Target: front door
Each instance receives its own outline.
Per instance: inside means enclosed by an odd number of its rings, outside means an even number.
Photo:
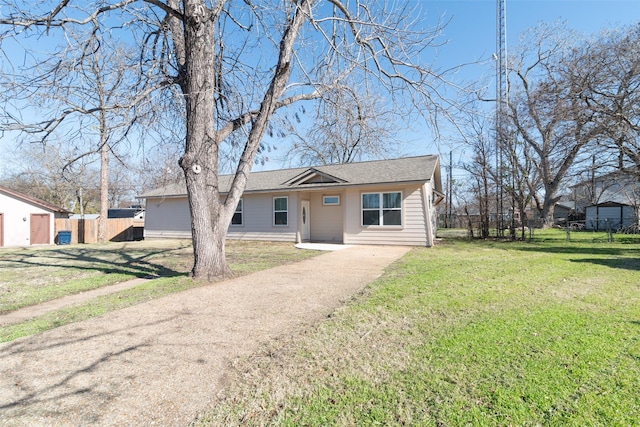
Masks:
[[[303,200],[301,203],[301,218],[302,222],[301,239],[303,241],[310,241],[310,214],[309,210],[310,202]]]
[[[49,244],[50,232],[50,214],[31,214],[30,221],[30,242],[32,245],[37,244]]]

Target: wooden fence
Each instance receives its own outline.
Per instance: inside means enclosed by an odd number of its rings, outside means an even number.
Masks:
[[[56,240],[59,231],[71,231],[71,244],[84,243],[97,243],[97,219],[73,219],[57,218],[55,221],[55,230]],[[130,218],[111,218],[107,220],[107,240],[112,241],[127,241],[142,240],[144,227],[144,222]]]

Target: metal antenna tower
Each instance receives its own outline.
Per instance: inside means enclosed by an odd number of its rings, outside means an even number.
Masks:
[[[496,231],[498,236],[502,236],[504,229],[504,220],[503,216],[504,210],[504,188],[503,181],[504,177],[503,150],[504,141],[506,136],[506,122],[505,117],[508,99],[507,72],[506,13],[506,0],[496,0],[496,98],[495,137],[497,187],[496,190]]]

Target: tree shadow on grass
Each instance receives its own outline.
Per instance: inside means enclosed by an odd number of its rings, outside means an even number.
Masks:
[[[186,272],[181,272],[152,260],[163,255],[169,257],[171,253],[183,248],[158,249],[149,251],[143,251],[139,249],[125,250],[121,249],[68,247],[63,249],[54,249],[43,251],[29,251],[12,254],[9,264],[27,267],[53,267],[57,268],[90,271],[98,271],[104,274],[120,274],[132,276],[132,278],[161,277],[169,277],[184,276]]]
[[[544,243],[515,244],[508,247],[509,250],[513,250],[525,252],[536,252],[548,254],[571,255],[576,255],[575,258],[570,259],[571,262],[596,264],[613,268],[640,271],[640,247],[637,245],[621,246],[622,245],[608,246],[606,243],[597,245],[581,243],[567,242],[562,243],[558,241],[552,244]]]
[[[613,258],[589,258],[573,259],[569,261],[579,263],[588,263],[619,269],[623,269],[635,271],[640,271],[640,258],[618,257]]]
[[[509,247],[509,249],[526,252],[539,252],[553,254],[599,255],[604,256],[619,256],[635,258],[640,258],[640,247],[634,245],[633,247],[625,247],[617,246],[613,247],[586,245],[582,244],[574,244],[565,242],[565,244],[559,243],[553,246],[536,244],[516,244]]]
[[[583,244],[573,244],[569,242],[565,244],[559,243],[555,246],[535,244],[526,244],[514,245],[511,249],[528,252],[538,252],[547,253],[568,254],[593,255],[612,256],[617,256],[640,257],[640,247],[622,247],[618,246],[614,247],[606,247]]]

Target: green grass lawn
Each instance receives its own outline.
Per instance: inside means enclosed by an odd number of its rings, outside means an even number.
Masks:
[[[198,419],[201,425],[297,425],[540,426],[640,426],[640,242],[639,236],[615,236],[611,244],[604,233],[572,233],[569,242],[564,231],[536,231],[531,242],[501,242],[444,240],[435,248],[417,248],[393,266],[365,292],[325,321],[300,335],[265,346],[263,352],[238,362],[229,377],[230,388],[210,412]]]

